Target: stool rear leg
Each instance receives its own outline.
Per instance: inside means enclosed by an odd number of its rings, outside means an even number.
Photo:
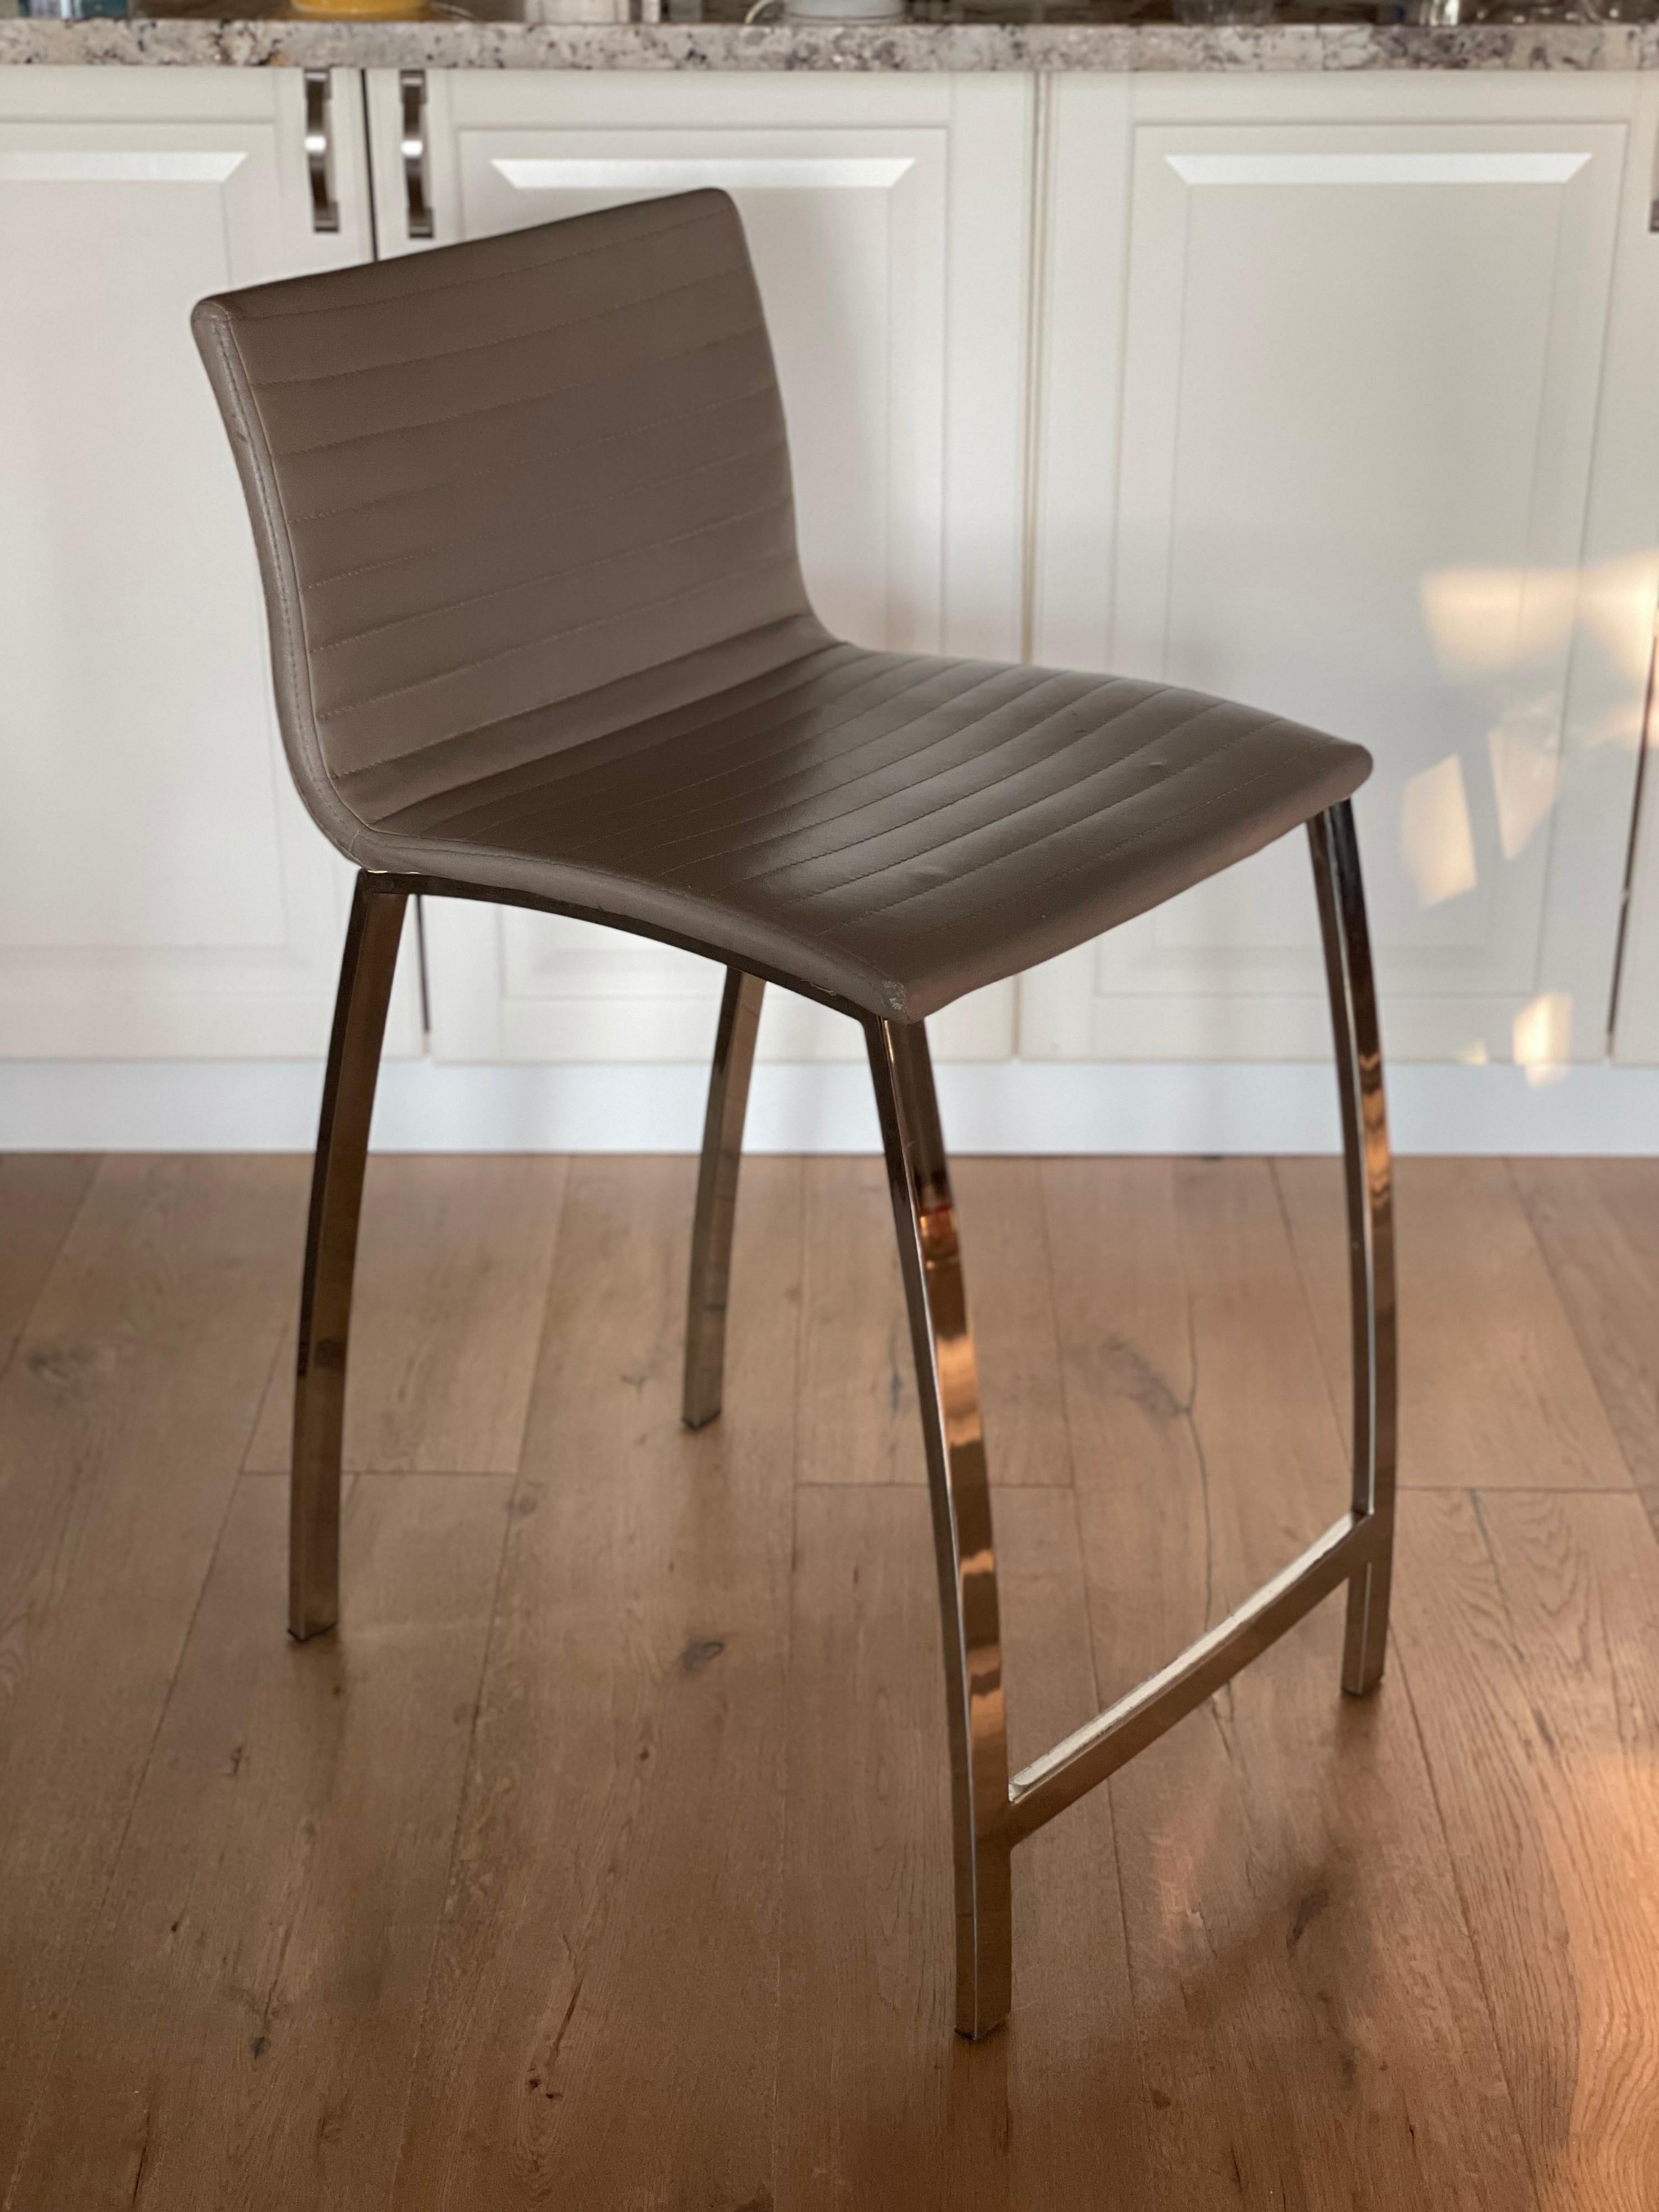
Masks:
[[[1351,805],[1345,800],[1308,823],[1321,919],[1334,1030],[1344,1140],[1352,1348],[1352,1502],[1355,1511],[1375,1515],[1380,1538],[1373,1556],[1350,1583],[1342,1687],[1364,1695],[1381,1678],[1385,1659],[1395,1504],[1397,1391],[1391,1172],[1376,995],[1361,871]]]
[[[682,1412],[684,1425],[695,1430],[714,1419],[721,1411],[725,1341],[732,1236],[746,1107],[764,983],[739,969],[727,969],[712,1066],[695,1214],[690,1276]]]
[[[341,1467],[348,1341],[366,1155],[386,1021],[406,902],[404,893],[375,887],[375,878],[361,872],[355,885],[341,968],[314,1162],[299,1325],[290,1490],[289,1630],[299,1641],[333,1626],[337,1620]]]

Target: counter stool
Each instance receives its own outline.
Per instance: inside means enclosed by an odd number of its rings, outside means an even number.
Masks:
[[[1349,1587],[1343,1687],[1368,1692],[1383,1667],[1395,1504],[1395,1365],[1389,1166],[1375,998],[1350,798],[1371,766],[1364,750],[1254,710],[1155,684],[853,647],[814,617],[798,566],[784,420],[760,302],[735,208],[708,190],[658,199],[411,257],[235,292],[200,303],[193,326],[233,442],[259,549],[283,735],[299,792],[321,829],[357,867],[319,1132],[301,1302],[292,1478],[290,1630],[301,1639],[335,1624],[347,1334],[368,1135],[395,954],[409,895],[483,899],[602,923],[695,951],[726,967],[696,1206],[683,1412],[694,1428],[718,1415],[735,1191],[757,1018],[769,981],[847,1014],[864,1028],[892,1194],[925,1431],[943,1621],[953,1804],[958,2029],[981,2037],[1010,2007],[1012,1849],[1191,1711],[1340,1583]],[[1021,1772],[1008,1773],[995,1562],[973,1340],[924,1017],[1145,911],[1305,823],[1310,834],[1334,1026],[1346,1158],[1354,1353],[1352,1508],[1285,1571],[1164,1669]]]

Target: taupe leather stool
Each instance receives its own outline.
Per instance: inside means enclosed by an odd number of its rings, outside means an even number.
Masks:
[[[850,1016],[865,1030],[891,1186],[925,1428],[942,1607],[953,1794],[959,2029],[982,2036],[1009,2008],[1011,1850],[1191,1710],[1341,1582],[1349,1586],[1344,1688],[1367,1692],[1383,1666],[1394,1515],[1395,1366],[1389,1167],[1375,1002],[1350,796],[1370,769],[1364,750],[1253,710],[1154,684],[863,649],[831,637],[812,614],[797,560],[783,410],[739,219],[724,194],[703,191],[202,302],[193,325],[234,444],[258,544],[283,738],[301,795],[325,833],[358,866],[319,1126],[301,1304],[292,1485],[290,1628],[302,1639],[336,1622],[342,1422],[351,1289],[368,1126],[396,949],[408,895],[488,899],[591,920],[692,950],[726,966],[696,1211],[684,1415],[696,1427],[720,1412],[730,1243],[745,1102],[763,985],[775,982]],[[993,1532],[972,1337],[923,1017],[1139,914],[1305,823],[1310,837],[1335,1033],[1346,1152],[1354,1353],[1352,1507],[1304,1556],[1164,1670],[1019,1774],[1008,1775]]]

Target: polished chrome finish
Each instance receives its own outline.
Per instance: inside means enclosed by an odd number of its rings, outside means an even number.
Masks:
[[[1011,1996],[1011,1851],[1188,1713],[1345,1580],[1350,1588],[1343,1687],[1359,1694],[1379,1679],[1384,1654],[1394,1533],[1396,1392],[1390,1170],[1374,985],[1352,812],[1345,802],[1309,823],[1335,1031],[1345,1146],[1353,1320],[1355,1407],[1352,1510],[1290,1565],[1166,1668],[1009,1780],[994,1540],[983,1432],[956,1218],[924,1029],[877,1019],[833,994],[759,964],[728,972],[707,1117],[694,1248],[684,1409],[693,1425],[718,1413],[732,1207],[754,1037],[764,982],[773,981],[859,1020],[866,1031],[896,1224],[921,1401],[943,1622],[952,1789],[958,2030],[978,2039],[1006,2018]],[[721,949],[658,927],[568,902],[422,875],[374,878],[380,902],[414,894],[478,899],[599,922],[725,962]],[[331,1492],[337,1511],[344,1341],[343,1316],[337,1337]],[[361,1051],[340,1042],[352,988],[349,945],[331,1071]],[[371,1065],[356,1158],[357,1191],[373,1085]],[[313,1198],[313,1244],[335,1200]],[[332,1620],[333,1553],[328,1553],[326,1620]],[[338,1201],[355,1237],[356,1200]],[[296,1446],[296,1562],[301,1455]]]
[[[360,872],[354,889],[325,1075],[313,1179],[298,1337],[290,1498],[290,1632],[300,1641],[333,1626],[337,1619],[340,1493],[347,1352],[358,1228],[368,1137],[384,1032],[406,900],[403,892],[381,888],[384,880]]]
[[[1006,1826],[1012,1840],[1021,1841],[1115,1771],[1191,1711],[1269,1646],[1343,1581],[1363,1571],[1377,1548],[1378,1525],[1370,1516],[1356,1511],[1343,1516],[1298,1558],[1165,1668],[1012,1778]]]
[[[423,70],[402,70],[398,75],[401,118],[400,146],[405,190],[406,233],[410,239],[431,240],[435,233],[428,190],[427,167],[427,80]]]
[[[1346,800],[1308,823],[1333,1019],[1344,1143],[1350,1266],[1352,1383],[1352,1503],[1356,1513],[1375,1516],[1379,1536],[1372,1554],[1351,1582],[1342,1686],[1352,1694],[1364,1694],[1381,1679],[1385,1656],[1395,1522],[1397,1421],[1396,1339],[1390,1159],[1376,995],[1360,864],[1351,805]]]
[[[732,1246],[745,1115],[764,981],[736,968],[727,969],[717,1030],[708,1093],[694,1222],[685,1344],[682,1419],[695,1430],[714,1419],[721,1410],[726,1329]]]
[[[304,71],[305,126],[304,143],[310,194],[313,230],[319,233],[337,233],[340,228],[338,208],[332,191],[330,111],[331,94],[331,73],[324,68]]]
[[[960,2033],[977,2039],[1005,2020],[1011,2001],[1011,1882],[1007,1746],[995,1564],[983,1427],[957,1230],[925,1029],[868,1019],[866,1036],[900,1247],[924,1428],[943,1621],[952,1789],[957,1941],[957,2024]]]

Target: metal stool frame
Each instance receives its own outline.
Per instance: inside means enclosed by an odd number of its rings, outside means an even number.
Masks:
[[[1012,1998],[1011,1862],[1012,1849],[1201,1703],[1344,1581],[1349,1588],[1342,1688],[1363,1696],[1381,1679],[1385,1651],[1395,1516],[1396,1358],[1390,1164],[1376,999],[1359,860],[1350,805],[1346,800],[1308,823],[1322,935],[1341,1109],[1350,1261],[1353,1393],[1352,1507],[1304,1553],[1165,1668],[1024,1770],[1009,1775],[995,1559],[983,1428],[957,1219],[924,1027],[883,1020],[824,994],[805,993],[861,1023],[866,1039],[895,1214],[925,1434],[943,1626],[953,1812],[958,2031],[978,2039],[1006,2019]],[[345,1374],[359,1215],[380,1055],[404,908],[410,894],[482,898],[617,926],[721,960],[716,949],[603,913],[426,877],[363,874],[354,889],[321,1110],[302,1289],[294,1419],[290,1542],[290,1632],[301,1640],[335,1625],[338,1611],[338,1540]],[[695,1429],[720,1413],[731,1250],[744,1122],[764,983],[803,990],[793,978],[728,967],[714,1056],[695,1218],[686,1340],[684,1419]]]

